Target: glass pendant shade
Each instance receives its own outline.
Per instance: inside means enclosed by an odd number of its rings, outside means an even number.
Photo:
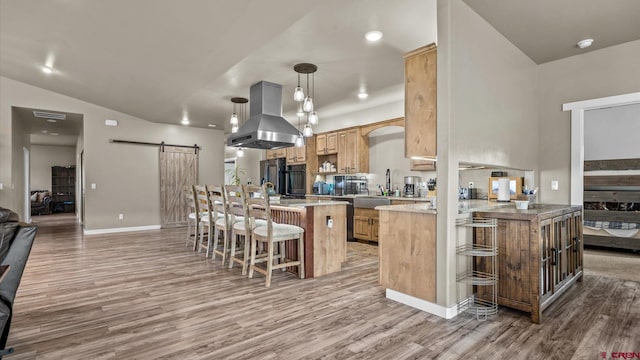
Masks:
[[[239,157],[244,157],[244,152],[243,148],[238,148],[237,155]]]
[[[231,131],[232,133],[236,133],[238,131],[238,127],[237,125],[233,125]]]
[[[317,124],[319,119],[316,111],[312,111],[309,115],[308,120],[311,125],[315,125]]]
[[[311,97],[309,96],[307,96],[304,100],[303,106],[303,110],[306,112],[312,112],[313,110],[313,101]]]
[[[303,129],[303,136],[305,137],[309,137],[313,136],[313,130],[310,124],[306,124]]]
[[[233,113],[230,119],[230,121],[231,125],[235,126],[238,125],[238,117],[236,113]]]
[[[295,142],[295,147],[299,147],[298,148],[304,147],[304,140],[303,135],[299,135],[296,139]]]
[[[297,86],[294,91],[294,100],[297,101],[303,101],[305,98],[304,93],[302,87],[298,86]]]

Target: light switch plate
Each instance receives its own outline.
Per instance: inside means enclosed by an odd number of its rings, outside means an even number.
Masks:
[[[97,187],[95,183],[92,183],[91,185],[91,189],[96,189]]]
[[[0,190],[3,190],[4,185],[2,184],[4,183],[0,183]]]
[[[552,180],[551,183],[551,189],[553,190],[557,190],[559,189],[559,185],[557,180]]]

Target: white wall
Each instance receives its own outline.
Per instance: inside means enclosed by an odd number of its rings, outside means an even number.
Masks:
[[[536,169],[538,165],[538,150],[536,86],[536,64],[470,8],[462,0],[438,0],[438,161],[437,165],[438,185],[437,294],[437,304],[451,306],[456,303],[455,282],[455,252],[456,238],[455,219],[458,215],[458,162],[466,162],[524,169]]]
[[[584,119],[584,160],[591,160],[623,159],[636,158],[640,158],[640,104],[632,104],[634,105],[619,106],[610,108],[591,110],[585,112]]]
[[[543,64],[538,67],[539,89],[537,96],[539,100],[539,130],[540,136],[539,150],[540,164],[540,202],[570,204],[570,141],[571,135],[570,112],[562,112],[562,104],[572,102],[636,92],[640,90],[640,67],[637,62],[640,57],[640,40],[634,41]],[[550,191],[551,180],[559,180],[559,191]]]
[[[51,176],[51,166],[63,166],[76,165],[76,150],[75,146],[61,146],[39,145],[31,145],[31,183],[30,190],[47,190],[51,191],[52,187]]]
[[[5,178],[5,156],[11,158],[12,153],[5,153],[5,132],[11,133],[11,125],[7,126],[6,119],[11,117],[11,106],[39,108],[83,114],[84,118],[83,140],[86,169],[86,184],[96,183],[96,190],[85,187],[85,228],[89,230],[125,227],[160,225],[159,174],[159,151],[158,147],[109,143],[109,139],[116,139],[158,143],[162,141],[171,144],[200,145],[199,158],[200,164],[199,183],[223,183],[224,141],[223,131],[154,123],[119,112],[0,76],[0,88],[2,92],[0,107],[0,123],[2,127],[0,152],[2,178]],[[119,127],[105,127],[104,119],[114,119],[119,121]],[[125,213],[124,220],[118,220],[118,213]],[[0,204],[4,204],[6,196],[2,195]],[[9,174],[17,170],[9,168]]]

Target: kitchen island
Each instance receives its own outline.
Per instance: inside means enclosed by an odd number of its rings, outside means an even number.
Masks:
[[[272,200],[270,204],[273,221],[280,223],[300,226],[305,230],[304,237],[305,278],[311,278],[341,271],[343,262],[346,261],[346,207],[348,203],[344,201],[298,199]],[[297,241],[288,241],[286,248],[287,258],[297,258]],[[287,270],[297,274],[297,267],[292,267]]]

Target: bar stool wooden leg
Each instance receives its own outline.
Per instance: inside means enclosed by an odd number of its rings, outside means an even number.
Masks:
[[[256,239],[252,237],[251,244],[251,250],[250,260],[249,273],[248,277],[252,279],[254,271],[255,265],[255,263],[256,259],[255,259],[257,248],[257,241]]]
[[[304,234],[301,234],[298,240],[298,256],[300,261],[299,270],[299,274],[301,279],[305,279],[305,273],[304,252]]]
[[[213,241],[211,259],[214,260],[215,260],[216,254],[215,249],[217,248],[219,239],[219,230],[216,226],[214,232],[213,237]]]
[[[244,237],[244,259],[242,271],[242,275],[246,275],[248,266],[250,260],[249,259],[250,253],[249,255],[250,247],[250,241],[251,237],[249,234],[245,234]]]
[[[272,241],[269,241],[268,244],[267,266],[266,273],[266,281],[265,286],[269,288],[272,276],[272,275],[274,256],[274,247],[275,247]]]
[[[233,262],[234,264],[233,258],[235,257],[235,253],[237,244],[237,235],[235,234],[235,230],[231,230],[230,252],[230,259],[228,268],[231,269],[233,266]]]

